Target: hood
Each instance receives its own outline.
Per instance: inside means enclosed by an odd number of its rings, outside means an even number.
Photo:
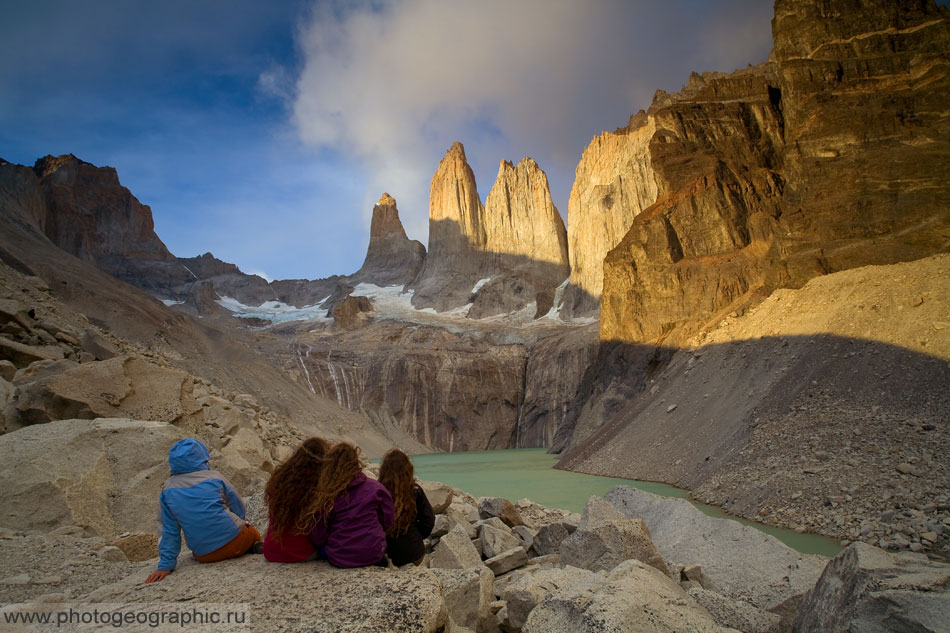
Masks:
[[[347,485],[347,489],[352,489],[357,487],[363,484],[368,478],[362,471]]]
[[[209,469],[210,454],[204,444],[194,438],[187,438],[177,442],[170,448],[168,460],[171,471],[173,475]]]

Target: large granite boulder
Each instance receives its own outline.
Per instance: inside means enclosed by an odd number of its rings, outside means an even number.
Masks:
[[[483,567],[481,557],[470,539],[466,530],[460,525],[455,525],[440,539],[429,559],[429,567],[434,568],[456,569],[477,568]]]
[[[736,631],[718,625],[711,616],[685,593],[673,580],[654,568],[636,560],[628,560],[613,570],[609,575],[595,574],[589,578],[552,592],[531,611],[522,629],[523,633],[545,633],[553,631],[569,631],[573,633],[597,633],[608,631],[615,633],[722,633]]]
[[[820,576],[826,561],[820,557],[803,555],[788,547],[773,537],[736,521],[709,517],[684,499],[665,498],[625,486],[616,486],[604,498],[616,507],[624,516],[641,519],[648,528],[657,549],[667,560],[685,565],[701,565],[705,588],[735,599],[744,599],[759,608],[787,614],[801,596],[813,587]]]
[[[610,570],[629,558],[639,560],[670,576],[670,569],[651,540],[650,532],[642,520],[627,518],[608,502],[598,497],[591,497],[586,504],[579,527],[562,542],[559,552],[561,563],[593,571]]]
[[[442,593],[450,618],[455,625],[475,631],[484,631],[492,621],[491,604],[494,600],[494,574],[485,567],[455,570],[436,568],[432,570],[442,583]]]
[[[0,525],[11,529],[48,531],[63,526],[78,526],[103,537],[112,537],[124,532],[155,532],[160,488],[169,474],[167,463],[168,448],[184,436],[177,427],[163,422],[122,419],[98,419],[94,420],[62,420],[28,427],[0,436],[0,462],[5,466],[0,471]]]
[[[794,633],[837,633],[841,631],[863,631],[936,633],[950,631],[950,565],[929,560],[924,555],[907,553],[894,555],[857,541],[829,562],[817,584],[799,601]]]
[[[520,575],[506,586],[502,595],[507,607],[508,626],[515,629],[522,629],[530,613],[546,596],[555,591],[566,589],[575,584],[590,580],[595,574],[587,570],[571,567],[546,569]]]
[[[434,633],[444,631],[449,622],[440,579],[428,569],[411,567],[394,571],[383,568],[336,569],[323,562],[288,564],[268,563],[262,556],[247,555],[240,558],[204,565],[184,559],[175,571],[159,583],[143,585],[151,566],[119,582],[99,588],[83,598],[83,602],[125,605],[126,609],[142,608],[146,603],[182,603],[190,606],[197,602],[247,605],[252,631],[263,633],[282,631],[312,631],[316,633],[336,633],[340,631],[359,631],[369,633]]]

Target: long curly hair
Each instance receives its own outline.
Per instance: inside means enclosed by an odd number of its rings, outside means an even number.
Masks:
[[[393,523],[387,533],[392,536],[400,535],[406,533],[416,517],[416,495],[413,488],[415,483],[414,468],[408,456],[402,451],[398,449],[392,449],[384,455],[379,472],[379,482],[388,489],[393,499],[395,518]]]
[[[289,532],[308,533],[312,528],[312,514],[308,519],[306,512],[317,489],[318,480],[331,445],[326,439],[314,437],[304,441],[289,458],[276,469],[269,479],[265,489],[265,494],[270,516],[270,528],[278,543],[284,534]]]
[[[332,511],[336,499],[363,470],[365,463],[360,454],[360,448],[346,442],[340,442],[332,447],[328,453],[317,483],[316,492],[310,500],[305,513],[308,523],[312,527],[317,520],[325,521]]]

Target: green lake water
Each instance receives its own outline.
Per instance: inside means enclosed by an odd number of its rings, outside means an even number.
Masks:
[[[425,480],[438,481],[460,489],[476,497],[486,496],[501,497],[516,501],[525,498],[545,506],[581,512],[590,496],[595,495],[601,496],[617,485],[626,485],[663,496],[690,499],[687,491],[664,484],[582,474],[553,469],[558,457],[547,453],[542,448],[426,454],[412,456],[417,478]],[[837,540],[813,534],[800,534],[794,531],[765,525],[731,516],[716,507],[690,501],[699,509],[710,516],[735,520],[772,535],[799,552],[833,557],[842,549]]]

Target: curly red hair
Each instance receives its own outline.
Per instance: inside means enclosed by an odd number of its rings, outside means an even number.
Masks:
[[[409,528],[416,517],[416,494],[413,488],[415,483],[414,468],[408,456],[399,449],[392,449],[385,454],[380,467],[379,476],[379,482],[389,490],[394,502],[395,519],[387,534],[394,536],[404,534]]]
[[[336,498],[345,491],[347,487],[363,470],[365,463],[360,454],[360,448],[346,442],[341,442],[333,446],[329,451],[317,482],[316,493],[311,497],[304,515],[311,530],[317,519],[324,520],[332,511]]]
[[[265,489],[265,496],[268,506],[270,518],[269,528],[278,542],[284,534],[290,532],[307,533],[313,528],[312,513],[308,518],[307,510],[317,491],[317,483],[331,445],[327,440],[317,437],[306,439],[289,458],[276,469],[269,479]]]

